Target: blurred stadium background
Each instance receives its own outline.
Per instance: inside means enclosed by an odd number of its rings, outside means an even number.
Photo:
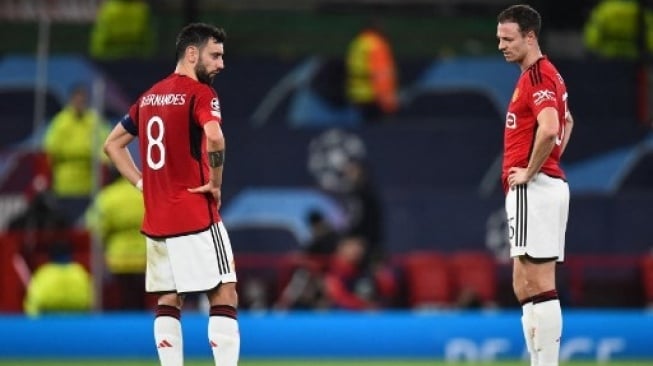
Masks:
[[[89,197],[58,200],[59,207],[76,226],[63,233],[74,245],[74,257],[92,273],[96,290],[94,307],[88,314],[24,316],[23,302],[30,273],[47,260],[47,242],[41,244],[39,233],[6,230],[10,220],[28,208],[37,182],[50,182],[51,170],[40,142],[51,118],[66,104],[71,86],[82,83],[92,88],[93,108],[113,124],[143,90],[173,69],[173,41],[180,28],[189,21],[207,21],[227,29],[226,70],[216,78],[229,150],[221,210],[236,252],[241,300],[242,356],[244,360],[342,358],[467,361],[514,360],[524,357],[518,307],[512,296],[498,164],[502,145],[503,117],[518,71],[496,52],[496,13],[513,1],[493,0],[227,0],[149,1],[148,42],[139,55],[94,55],[92,42],[100,7],[109,0],[0,0],[0,230],[0,272],[0,364],[26,365],[24,359],[134,359],[155,360],[149,309],[125,312],[115,306],[118,294],[102,260],[103,243],[83,223],[84,212],[103,183],[99,177]],[[560,267],[558,283],[566,315],[562,354],[566,360],[620,364],[628,360],[653,361],[649,340],[653,337],[653,246],[651,223],[653,216],[653,136],[651,132],[651,55],[645,44],[653,26],[646,17],[612,22],[632,25],[632,39],[641,47],[637,57],[603,57],[589,48],[583,35],[597,0],[566,2],[530,1],[545,18],[541,45],[565,77],[577,125],[564,161],[572,192],[565,264]],[[337,228],[348,218],[341,204],[341,167],[337,163],[341,157],[366,160],[380,199],[383,216],[382,245],[402,291],[389,306],[373,311],[280,311],[273,308],[310,233],[304,217],[313,209],[320,209]],[[396,55],[400,88],[400,112],[377,124],[365,124],[343,99],[344,53],[359,27],[371,15],[381,18]],[[474,268],[488,302],[477,308],[460,308],[457,303],[460,277],[452,262],[460,254],[476,255],[465,271]],[[183,316],[187,357],[209,359],[202,304],[201,300]],[[427,254],[436,258],[422,267],[410,265]],[[420,303],[416,293],[435,294],[429,303]],[[651,1],[633,1],[651,12]]]

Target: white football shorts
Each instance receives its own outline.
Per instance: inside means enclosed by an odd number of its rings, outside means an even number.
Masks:
[[[564,261],[565,236],[569,209],[569,188],[567,182],[558,178],[554,178],[539,172],[529,183],[510,188],[505,201],[505,208],[507,215],[510,245],[510,253],[511,257],[526,255],[538,259],[555,259],[559,262]]]
[[[174,292],[181,293],[204,292],[215,288],[221,283],[237,282],[234,260],[231,244],[226,229],[221,221],[203,232],[176,237],[161,239],[146,238],[147,249],[146,292]]]

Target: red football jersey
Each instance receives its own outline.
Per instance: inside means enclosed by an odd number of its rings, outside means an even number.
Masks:
[[[508,190],[509,186],[507,182],[508,170],[512,167],[527,167],[534,146],[535,136],[538,127],[537,116],[545,107],[553,107],[558,111],[559,128],[555,146],[541,168],[541,172],[553,177],[566,178],[560,166],[561,145],[568,112],[567,101],[567,90],[562,77],[552,63],[546,57],[542,57],[521,74],[509,105],[505,123],[502,180],[504,191]]]
[[[129,115],[138,131],[142,167],[145,214],[141,232],[150,237],[164,237],[177,236],[206,230],[212,224],[221,220],[213,196],[187,192],[187,189],[200,186],[208,182],[210,175],[206,152],[206,140],[202,125],[210,121],[221,121],[219,101],[214,89],[188,77],[177,74],[172,74],[154,85],[138,99],[136,103],[130,108]]]

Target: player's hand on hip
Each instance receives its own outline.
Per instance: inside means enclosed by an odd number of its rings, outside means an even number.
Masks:
[[[519,185],[527,183],[532,178],[528,176],[527,168],[515,167],[511,167],[509,170],[508,179],[508,183],[511,188]]]
[[[221,202],[221,191],[220,187],[215,186],[210,182],[206,184],[195,188],[189,188],[188,191],[192,193],[197,193],[204,194],[209,193],[213,196],[217,203],[219,209]]]

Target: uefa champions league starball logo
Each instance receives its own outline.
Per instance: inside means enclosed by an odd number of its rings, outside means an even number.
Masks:
[[[309,145],[308,164],[308,168],[310,172],[314,177],[321,188],[333,192],[345,192],[351,189],[352,183],[345,176],[344,169],[349,162],[356,160],[364,160],[366,157],[366,151],[364,143],[357,135],[342,130],[334,129],[326,132],[320,135],[311,141]]]

